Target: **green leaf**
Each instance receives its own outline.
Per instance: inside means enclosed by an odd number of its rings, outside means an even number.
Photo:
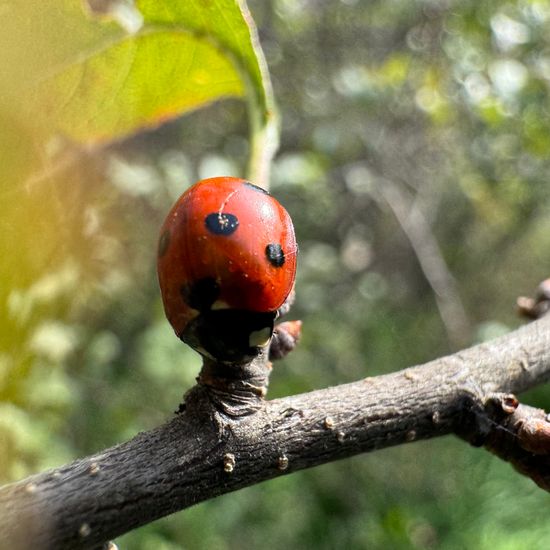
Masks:
[[[245,4],[234,0],[213,0],[206,2],[199,0],[173,2],[169,0],[138,0],[137,5],[145,20],[152,23],[168,25],[182,26],[199,34],[204,34],[212,38],[226,54],[232,58],[243,79],[249,80],[262,105],[270,101],[265,98],[270,92],[267,77],[262,69],[264,62],[262,53],[256,37],[254,24]]]
[[[91,52],[101,44],[123,37],[125,31],[113,22],[93,20],[89,18],[83,8],[83,3],[72,0],[30,0],[22,3],[15,0],[0,2],[0,16],[2,24],[0,39],[0,102],[13,102],[33,85],[55,70],[74,62],[86,52]]]
[[[135,3],[144,24],[134,33],[125,30],[109,19],[97,17],[72,0],[48,0],[41,2],[23,2],[15,6],[11,37],[21,36],[20,45],[28,40],[33,46],[29,52],[17,52],[18,63],[11,67],[17,81],[26,84],[33,80],[29,114],[50,131],[58,132],[83,141],[107,140],[124,136],[144,127],[153,127],[165,121],[224,97],[247,95],[261,111],[265,111],[270,101],[269,81],[263,76],[261,52],[254,43],[255,32],[245,7],[234,0],[190,1],[174,1],[142,0]],[[20,92],[16,86],[11,91],[15,97]]]
[[[41,91],[42,109],[64,130],[71,136],[84,140],[102,138],[107,139],[130,133],[143,126],[151,126],[225,96],[237,96],[243,93],[242,84],[228,59],[206,41],[184,32],[150,32],[144,31],[136,36],[115,41],[100,51],[72,65],[45,83]]]

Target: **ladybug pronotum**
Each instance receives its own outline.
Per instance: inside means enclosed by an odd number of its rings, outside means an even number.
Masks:
[[[183,193],[169,213],[161,229],[158,248],[158,275],[165,312],[178,337],[205,356],[224,362],[244,362],[257,355],[269,344],[278,310],[284,304],[294,285],[297,248],[292,221],[284,208],[266,191],[245,180],[231,177],[219,177],[201,180]]]

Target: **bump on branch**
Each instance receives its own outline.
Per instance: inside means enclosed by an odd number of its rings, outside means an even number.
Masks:
[[[514,394],[496,393],[487,397],[483,406],[476,410],[470,417],[471,423],[466,425],[459,435],[474,445],[482,446],[500,458],[512,464],[517,471],[530,478],[541,488],[550,492],[550,415],[542,409],[535,408],[521,403]],[[517,302],[518,313],[528,319],[539,319],[550,313],[550,279],[546,279],[538,287],[534,297],[518,297]]]

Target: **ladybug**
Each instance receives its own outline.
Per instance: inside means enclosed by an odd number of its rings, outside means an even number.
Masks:
[[[235,363],[247,361],[259,354],[270,342],[279,308],[284,305],[294,286],[297,248],[292,221],[284,207],[265,190],[243,179],[231,177],[216,177],[199,181],[182,194],[170,211],[161,229],[158,247],[158,275],[165,313],[178,337],[205,356],[224,362]]]

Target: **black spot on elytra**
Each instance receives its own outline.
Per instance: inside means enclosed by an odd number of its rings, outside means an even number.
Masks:
[[[282,267],[285,262],[285,257],[284,252],[281,245],[272,243],[266,246],[265,250],[266,256],[269,262],[275,267]]]
[[[235,232],[238,227],[239,223],[237,216],[229,213],[222,213],[214,212],[205,217],[205,226],[212,234],[227,236]]]
[[[194,309],[201,311],[205,311],[210,309],[212,305],[217,299],[220,293],[220,289],[218,284],[214,278],[202,278],[191,285],[182,286],[181,291],[182,296],[187,305]]]
[[[171,238],[170,232],[167,228],[162,234],[160,237],[158,247],[158,256],[159,258],[163,256],[166,252],[169,246]]]
[[[254,190],[262,193],[263,194],[270,195],[270,194],[267,190],[252,183],[247,181],[245,181],[244,184],[246,186],[253,189]]]

